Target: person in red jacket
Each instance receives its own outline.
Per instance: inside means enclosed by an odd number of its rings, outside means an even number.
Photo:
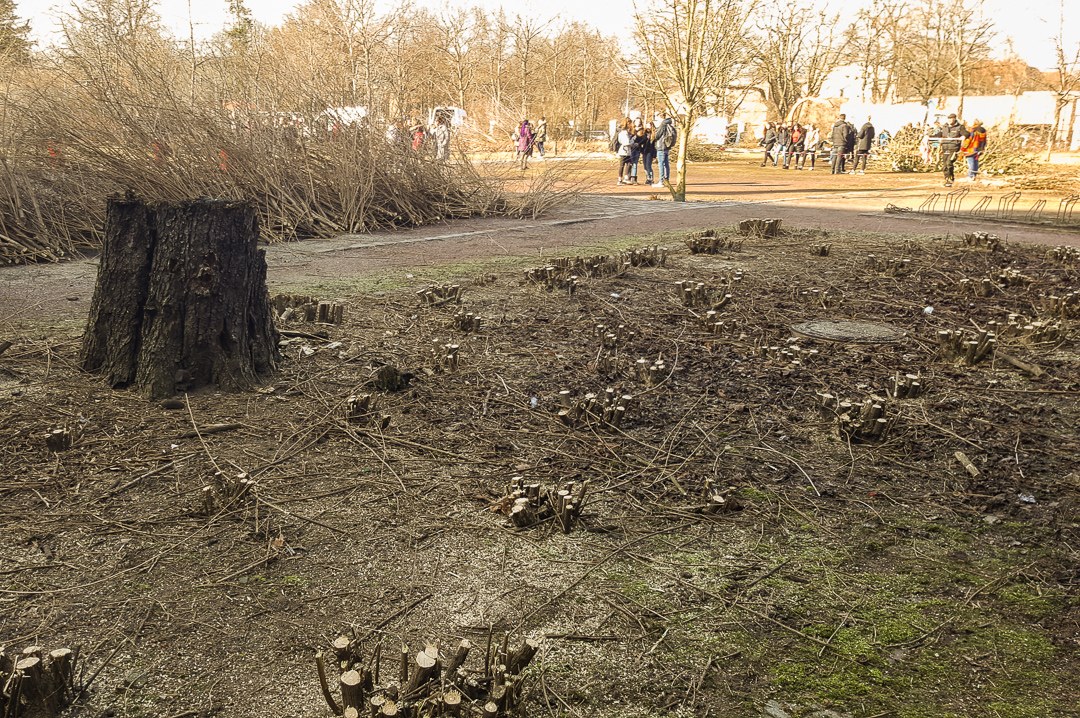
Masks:
[[[960,149],[959,155],[966,158],[968,169],[968,181],[973,182],[977,179],[980,158],[987,145],[987,133],[980,120],[976,118],[965,133]]]

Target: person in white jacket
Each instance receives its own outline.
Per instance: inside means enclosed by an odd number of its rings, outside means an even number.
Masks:
[[[435,144],[435,156],[437,160],[445,161],[449,159],[450,151],[450,128],[446,117],[440,114],[436,120],[436,124],[432,132]]]
[[[810,171],[814,169],[816,161],[816,155],[820,148],[821,142],[820,132],[816,125],[810,124],[806,132],[805,148],[801,158],[801,163],[797,165],[797,169],[806,169],[805,164],[808,156],[811,164]]]

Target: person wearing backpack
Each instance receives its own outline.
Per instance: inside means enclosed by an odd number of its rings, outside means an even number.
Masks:
[[[659,173],[659,181],[651,186],[655,187],[663,187],[665,181],[670,183],[670,150],[675,144],[677,140],[677,131],[672,120],[664,109],[657,113],[655,122],[656,126],[654,134],[654,145],[656,149],[657,162]]]

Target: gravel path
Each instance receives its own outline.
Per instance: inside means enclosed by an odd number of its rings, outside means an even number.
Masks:
[[[999,234],[1009,241],[1080,246],[1080,231],[962,217],[929,216],[915,212],[887,213],[883,209],[890,204],[915,209],[937,186],[926,176],[869,175],[860,177],[758,172],[739,168],[737,178],[728,164],[694,168],[695,185],[687,203],[671,203],[665,190],[636,187],[601,187],[535,219],[490,218],[457,220],[421,228],[267,246],[268,284],[273,288],[318,284],[359,274],[481,260],[499,256],[543,255],[609,238],[644,235],[730,225],[749,217],[777,217],[787,226],[945,236],[978,230]],[[27,328],[45,317],[52,322],[79,322],[85,317],[96,278],[96,256],[55,264],[0,267],[0,327]],[[1052,215],[1057,200],[1047,202]],[[1005,193],[992,187],[987,192]]]

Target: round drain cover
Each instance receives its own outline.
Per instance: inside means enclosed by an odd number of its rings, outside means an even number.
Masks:
[[[867,322],[821,319],[802,323],[792,326],[792,331],[807,337],[829,341],[840,342],[871,343],[892,343],[899,342],[904,337],[904,333],[888,326]]]

